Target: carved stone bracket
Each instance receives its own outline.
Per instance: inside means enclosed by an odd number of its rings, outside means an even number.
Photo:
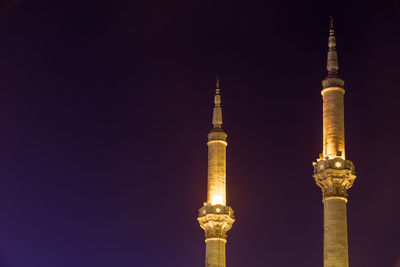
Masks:
[[[323,198],[334,197],[339,197],[347,199],[347,191],[353,184],[356,177],[355,172],[355,168],[352,162],[348,160],[344,160],[339,157],[332,159],[321,159],[314,163],[314,174],[313,176],[315,180],[317,185],[321,188],[323,194]]]
[[[235,220],[233,214],[233,210],[228,206],[208,204],[199,209],[199,215],[198,220],[202,229],[205,231],[205,236],[206,240],[211,238],[215,238],[226,239],[226,235],[228,230],[230,230]]]

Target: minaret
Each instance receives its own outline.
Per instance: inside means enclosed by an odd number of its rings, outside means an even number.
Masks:
[[[348,267],[348,248],[347,225],[346,211],[347,195],[347,191],[353,184],[355,177],[355,169],[353,163],[345,158],[344,117],[344,111],[343,96],[345,92],[344,87],[344,82],[338,75],[338,64],[336,48],[336,43],[333,26],[333,19],[331,19],[329,42],[329,48],[327,60],[327,66],[328,76],[322,81],[323,115],[323,151],[317,161],[313,163],[314,167],[314,177],[317,184],[322,190],[324,210],[324,246],[323,250],[324,262],[324,267]]]
[[[225,255],[226,233],[231,228],[234,221],[233,211],[230,207],[226,205],[226,149],[227,143],[226,141],[227,135],[222,129],[222,116],[221,101],[219,84],[219,80],[217,77],[216,86],[216,93],[214,99],[214,107],[212,123],[213,128],[208,135],[208,174],[207,201],[199,210],[199,215],[198,220],[205,233],[206,252],[205,267],[226,267]]]

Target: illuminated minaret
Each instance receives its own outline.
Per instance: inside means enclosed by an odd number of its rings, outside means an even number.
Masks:
[[[216,88],[216,93],[214,99],[214,107],[212,123],[213,128],[208,135],[208,174],[207,201],[199,210],[199,215],[198,220],[205,233],[206,252],[205,263],[205,267],[226,267],[225,255],[226,233],[231,228],[234,221],[233,211],[230,207],[226,205],[226,149],[227,143],[226,141],[227,135],[222,129],[222,115],[220,91],[218,78],[217,77]]]
[[[338,75],[338,64],[336,48],[336,43],[333,26],[333,19],[331,18],[330,34],[329,39],[329,48],[327,60],[327,66],[328,76],[322,81],[323,115],[323,151],[320,156],[314,164],[314,177],[317,184],[322,190],[324,210],[324,246],[323,251],[324,267],[348,267],[348,248],[347,225],[346,211],[347,195],[347,191],[353,184],[355,177],[355,169],[353,163],[345,158],[344,117],[344,111],[343,96],[345,92],[344,87],[344,82]]]

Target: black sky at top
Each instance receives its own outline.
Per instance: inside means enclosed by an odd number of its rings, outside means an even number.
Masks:
[[[199,267],[204,265],[204,234],[196,221],[197,211],[206,199],[207,134],[211,128],[212,100],[216,74],[221,77],[224,128],[228,135],[227,183],[228,203],[235,210],[237,220],[228,234],[227,263],[229,267],[248,266],[322,266],[322,212],[321,193],[312,178],[312,163],[322,150],[321,80],[326,76],[325,66],[330,12],[335,14],[340,73],[346,84],[345,104],[346,156],[355,163],[358,178],[349,193],[348,217],[350,265],[354,267],[394,266],[400,255],[398,154],[400,130],[399,121],[400,4],[395,1],[366,2],[332,1],[121,1],[44,1],[5,0],[1,3],[0,82],[0,263],[1,267],[172,266]]]

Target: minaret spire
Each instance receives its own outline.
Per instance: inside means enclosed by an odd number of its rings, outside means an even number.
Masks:
[[[216,92],[214,98],[214,103],[213,118],[212,123],[215,129],[216,128],[221,128],[222,124],[222,112],[221,105],[220,86],[220,81],[217,75],[216,80]]]
[[[329,48],[328,52],[327,69],[328,73],[328,77],[336,77],[339,68],[338,63],[336,48],[336,41],[334,33],[334,20],[332,15],[330,18],[330,34],[328,44]]]

